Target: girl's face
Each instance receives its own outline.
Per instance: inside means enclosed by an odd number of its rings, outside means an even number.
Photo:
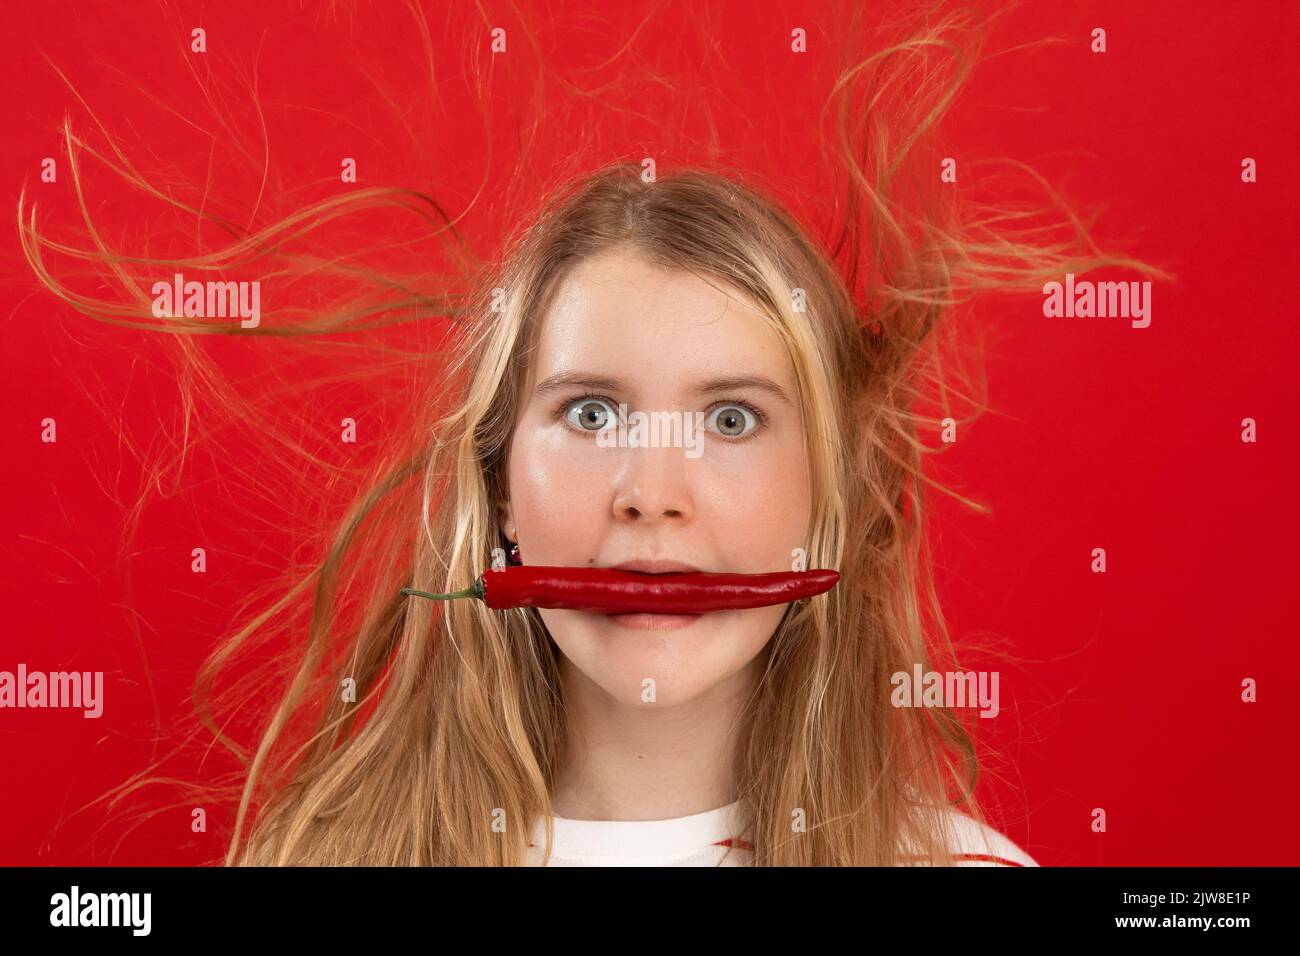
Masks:
[[[501,529],[518,544],[525,565],[614,567],[630,564],[632,570],[759,573],[791,570],[794,549],[805,547],[811,504],[805,438],[794,371],[782,343],[748,302],[729,297],[689,272],[659,268],[623,247],[580,262],[561,280],[545,313],[509,455],[509,502],[501,506]],[[728,681],[736,682],[773,634],[788,605],[687,616],[648,614],[614,616],[562,610],[539,612],[567,661],[618,702],[682,703]],[[645,427],[640,443],[632,435],[639,412],[651,423],[680,419],[684,429]],[[621,430],[619,403],[627,406]]]

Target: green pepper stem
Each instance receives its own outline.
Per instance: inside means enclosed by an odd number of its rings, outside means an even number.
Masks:
[[[476,587],[472,586],[471,587],[458,591],[445,594],[435,594],[409,588],[402,588],[399,592],[403,595],[424,597],[425,598],[441,600],[468,597],[479,597]]]

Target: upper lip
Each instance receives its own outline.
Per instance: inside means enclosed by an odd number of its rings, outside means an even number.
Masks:
[[[635,559],[611,566],[611,570],[619,570],[655,574],[690,572],[697,572],[699,569],[691,565],[678,561],[663,559]]]

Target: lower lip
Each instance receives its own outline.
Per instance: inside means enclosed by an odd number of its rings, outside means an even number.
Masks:
[[[615,614],[607,615],[608,620],[619,627],[636,630],[675,630],[687,627],[701,618],[703,614],[676,614],[632,613],[630,614]]]

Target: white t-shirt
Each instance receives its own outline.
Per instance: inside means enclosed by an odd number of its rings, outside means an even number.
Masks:
[[[591,821],[554,817],[552,852],[547,866],[746,866],[753,860],[746,843],[738,841],[728,854],[732,835],[739,831],[739,801],[722,807],[692,815],[656,821]],[[1037,862],[1006,836],[958,811],[948,810],[960,866],[1038,866]],[[545,824],[539,819],[534,827],[526,866],[540,866],[545,839]]]

